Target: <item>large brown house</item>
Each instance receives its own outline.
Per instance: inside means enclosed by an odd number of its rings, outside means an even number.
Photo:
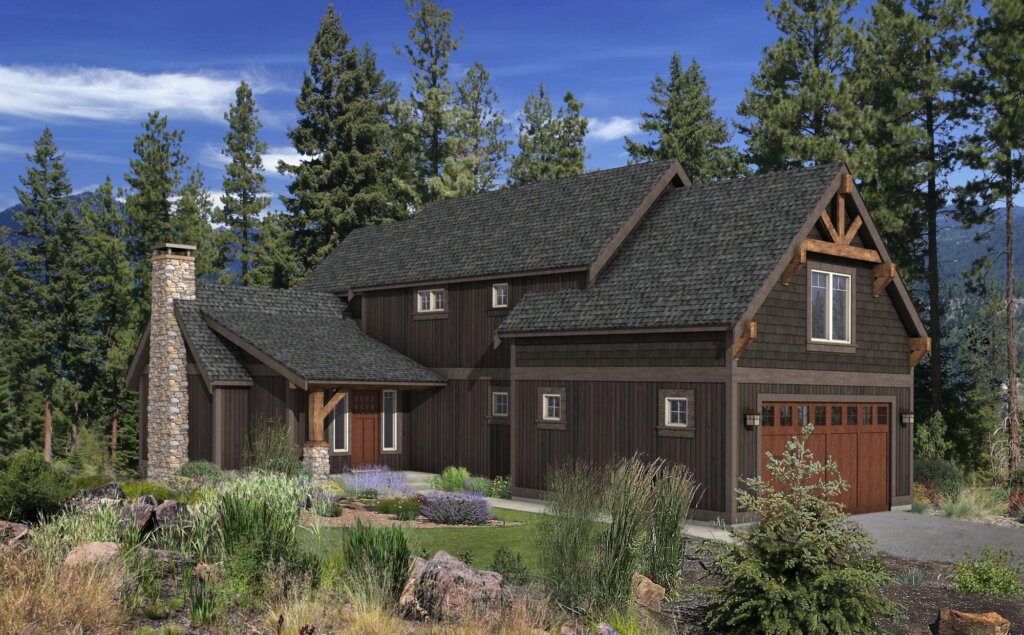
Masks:
[[[184,461],[201,459],[237,469],[252,429],[273,420],[289,426],[310,470],[321,474],[369,464],[436,472],[455,464],[487,476],[510,475],[517,495],[539,495],[548,469],[574,457],[602,463],[638,452],[687,465],[703,486],[694,516],[738,520],[734,490],[739,479],[760,473],[766,451],[778,451],[805,421],[817,424],[809,444],[818,456],[831,455],[852,487],[843,500],[853,513],[910,505],[912,477],[912,368],[929,351],[929,339],[847,169],[837,164],[694,186],[677,161],[661,161],[434,203],[410,220],[354,231],[293,291],[195,284],[190,247],[169,245],[154,251],[153,315],[127,380],[141,395],[140,460],[152,478],[165,478]]]

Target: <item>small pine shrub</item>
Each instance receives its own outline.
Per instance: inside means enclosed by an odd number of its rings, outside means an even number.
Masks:
[[[421,512],[422,503],[416,497],[394,497],[380,500],[376,506],[376,510],[381,513],[395,515],[398,520],[408,521],[417,519]]]
[[[358,522],[356,526],[344,530],[343,546],[344,554],[351,575],[358,585],[372,588],[385,604],[390,607],[396,604],[408,579],[412,564],[412,555],[405,532],[400,527],[377,527],[365,526]]]
[[[1014,563],[1014,554],[1007,549],[996,553],[992,548],[985,548],[980,557],[975,559],[969,554],[954,564],[954,572],[951,580],[955,588],[962,592],[977,593],[996,597],[1017,598],[1024,596],[1021,582],[1022,568]]]
[[[60,507],[74,492],[68,477],[57,470],[43,459],[42,455],[27,449],[22,449],[10,456],[6,469],[0,476],[0,517],[13,521],[23,521],[34,522],[42,515],[56,513]]]
[[[189,461],[179,468],[175,473],[176,476],[183,477],[192,480],[196,488],[206,486],[216,486],[225,480],[222,470],[216,465],[210,462],[204,461]]]
[[[292,438],[288,426],[275,422],[256,423],[251,429],[248,446],[243,457],[244,464],[248,470],[280,473],[290,477],[297,477],[302,470],[298,447]]]
[[[529,572],[524,562],[522,554],[518,552],[513,552],[504,546],[500,546],[494,555],[491,567],[492,570],[502,575],[505,581],[510,584],[520,586],[525,585],[529,582],[530,578]]]
[[[450,466],[445,468],[439,476],[430,477],[427,481],[434,489],[446,492],[461,492],[466,490],[467,482],[470,478],[470,474],[468,469],[460,467]]]
[[[716,602],[705,618],[708,629],[725,632],[778,633],[884,633],[883,620],[895,620],[900,614],[900,606],[885,596],[884,588],[893,581],[874,552],[872,540],[859,526],[849,522],[836,496],[849,487],[831,460],[824,464],[815,460],[806,444],[813,426],[806,426],[799,437],[791,438],[780,457],[769,457],[766,468],[772,479],[750,478],[736,493],[741,507],[756,514],[760,521],[748,531],[734,535],[737,544],[713,546],[717,557],[716,568],[724,583],[716,591]]]
[[[159,502],[162,502],[169,499],[175,499],[176,495],[170,488],[162,484],[149,481],[128,481],[120,483],[120,486],[126,497],[133,500],[143,495],[150,495]]]
[[[929,492],[933,504],[940,504],[942,500],[956,497],[964,487],[965,479],[963,472],[959,467],[948,461],[938,458],[917,458],[914,463],[914,476],[916,481],[924,485]]]
[[[508,499],[512,499],[512,489],[510,479],[505,476],[496,476],[491,483],[491,491],[490,496],[495,498]]]
[[[442,492],[427,496],[426,503],[422,505],[420,512],[430,522],[449,525],[483,525],[490,519],[490,505],[482,496],[465,493]]]

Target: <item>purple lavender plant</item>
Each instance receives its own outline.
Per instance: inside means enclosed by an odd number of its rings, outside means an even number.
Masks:
[[[343,474],[341,480],[346,492],[351,496],[359,498],[378,498],[411,494],[411,489],[405,481],[404,473],[396,472],[391,472],[387,466],[371,466],[357,469]]]
[[[420,512],[426,519],[433,523],[455,525],[478,525],[485,524],[491,517],[489,513],[490,505],[480,494],[440,492],[428,494]]]

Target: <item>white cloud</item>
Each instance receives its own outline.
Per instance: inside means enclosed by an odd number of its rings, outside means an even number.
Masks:
[[[297,165],[304,157],[290,146],[271,146],[262,156],[265,174],[276,175],[278,162],[282,161],[291,165]],[[221,153],[220,148],[212,145],[207,145],[201,155],[203,163],[210,166],[218,167],[227,165],[229,159]]]
[[[589,118],[588,136],[598,141],[607,141],[618,140],[627,135],[639,132],[639,120],[634,118],[627,118],[618,116],[614,116],[608,119],[597,118],[593,117]]]
[[[232,100],[241,77],[228,77],[205,72],[142,74],[121,69],[92,67],[41,67],[0,65],[0,114],[35,119],[137,120],[154,110],[178,116],[220,121]],[[253,78],[253,91],[258,94],[271,90],[269,84]]]

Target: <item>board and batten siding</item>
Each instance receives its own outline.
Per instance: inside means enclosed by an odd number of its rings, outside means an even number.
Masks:
[[[230,470],[243,468],[244,453],[248,443],[249,426],[250,388],[243,386],[238,387],[217,387],[221,394],[220,402],[223,431],[222,460],[222,469]]]
[[[660,333],[601,336],[545,337],[518,339],[516,346],[516,365],[520,367],[652,367],[671,366],[694,367],[725,366],[725,334],[721,332],[694,332],[690,333]]]
[[[211,461],[213,457],[212,402],[212,396],[208,391],[199,373],[188,373],[189,412],[189,423],[188,436],[189,440],[188,457],[189,461]]]
[[[560,381],[548,380],[516,380],[513,391],[514,441],[516,446],[514,471],[515,487],[536,490],[544,489],[547,471],[577,458],[601,466],[638,453],[649,458],[659,457],[688,468],[699,483],[698,498],[693,506],[698,510],[720,513],[725,511],[727,494],[725,422],[726,383],[599,381]],[[693,390],[693,411],[694,436],[690,438],[660,436],[658,428],[659,390]],[[539,415],[538,390],[546,387],[565,388],[565,430],[543,429],[537,426]]]
[[[737,364],[744,367],[905,374],[909,373],[908,362],[909,358],[908,333],[887,290],[877,298],[873,296],[873,265],[818,257],[809,259],[788,285],[777,283],[756,313],[757,339],[748,346]],[[808,350],[808,275],[818,262],[827,267],[833,263],[856,270],[854,307],[856,314],[854,320],[855,351],[847,352]]]
[[[508,282],[511,306],[515,306],[526,293],[567,288],[582,288],[586,282],[585,271],[556,274],[502,278],[444,284],[425,283],[406,287],[365,292],[360,300],[363,330],[370,336],[386,344],[426,366],[433,368],[507,368],[510,362],[509,344],[503,341],[496,349],[493,344],[494,332],[508,313],[508,309],[491,309],[491,290],[494,283]],[[446,317],[416,313],[416,290],[442,288],[447,290]]]
[[[739,412],[757,411],[759,396],[774,395],[808,396],[820,400],[827,397],[839,402],[848,397],[883,397],[893,399],[895,406],[892,413],[891,429],[890,466],[892,489],[890,497],[894,505],[909,504],[912,484],[913,446],[913,426],[905,426],[900,421],[900,413],[913,411],[913,397],[911,387],[862,386],[836,386],[793,384],[739,383],[738,388]],[[760,429],[741,426],[738,441],[739,478],[748,478],[758,475],[761,452]]]

